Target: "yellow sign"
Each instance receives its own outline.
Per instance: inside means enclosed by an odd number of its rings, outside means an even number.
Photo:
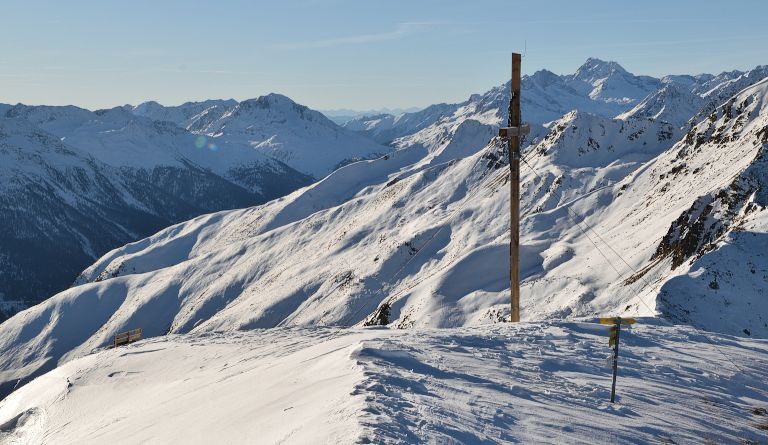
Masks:
[[[617,325],[614,325],[609,328],[609,346],[614,346],[617,337],[618,327]]]
[[[619,323],[625,325],[630,325],[636,323],[636,319],[631,318],[610,317],[612,318],[600,318],[600,324],[613,325]]]

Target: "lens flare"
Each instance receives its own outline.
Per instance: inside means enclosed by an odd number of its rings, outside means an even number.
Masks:
[[[209,150],[214,152],[218,150],[218,149],[217,145],[213,143],[209,143],[208,146],[208,148]]]
[[[205,147],[207,140],[206,136],[200,135],[195,140],[195,146],[196,148],[201,149]]]

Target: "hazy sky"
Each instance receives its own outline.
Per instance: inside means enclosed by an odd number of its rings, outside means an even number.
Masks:
[[[438,102],[455,102],[505,81],[509,74],[509,52],[528,48],[522,63],[524,74],[544,68],[560,73],[572,73],[588,56],[617,61],[633,73],[655,75],[747,69],[768,62],[768,2],[761,0],[568,1],[308,0],[256,1],[134,0],[66,1],[0,0],[0,103],[73,104],[89,108],[101,108],[153,99],[167,105],[210,98],[246,99],[272,92],[284,93],[299,102],[318,109],[426,106]]]

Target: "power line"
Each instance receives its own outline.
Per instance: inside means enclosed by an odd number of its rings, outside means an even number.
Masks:
[[[274,327],[287,325],[287,324],[296,319],[302,310],[300,307],[295,313],[291,314],[286,318],[276,323]],[[347,281],[343,280],[322,296],[317,298],[312,298],[312,301],[316,301],[324,299],[331,295]],[[478,162],[490,153],[492,149],[497,148],[494,144],[491,144],[483,155],[478,158],[470,169],[472,169],[476,166]],[[415,255],[414,255],[389,279],[392,280],[414,259]],[[350,273],[354,273],[354,269],[349,263],[347,259],[343,257],[343,260],[346,264]],[[417,252],[421,251],[439,232],[439,229]],[[380,286],[383,288],[384,284],[374,275],[370,275],[367,277],[379,282]],[[323,321],[328,314],[327,313],[322,316],[318,322],[318,324],[322,324]],[[388,156],[393,156],[398,150],[393,150]],[[346,316],[342,321],[343,322],[350,316]],[[495,166],[500,159],[497,159],[494,165]],[[354,314],[360,311],[358,309]]]
[[[467,196],[462,204],[449,215],[447,219],[448,221],[452,220],[454,216],[464,209],[467,203],[488,183],[492,183],[509,174],[509,170],[502,170],[501,173],[494,176],[486,174],[486,176],[471,195]],[[409,283],[407,287],[391,296],[387,299],[389,303],[396,301],[398,297],[416,287],[425,281],[433,277],[438,273],[449,267],[452,263],[447,263],[434,271],[413,283]],[[390,282],[405,269],[410,262],[425,248],[430,244],[446,225],[439,228],[406,263],[393,274],[389,281]],[[543,152],[533,150],[529,150],[524,154],[532,159],[540,156]],[[492,150],[498,148],[492,143],[484,154],[478,158],[475,164],[486,157]],[[488,169],[490,173],[500,165],[502,158],[498,157]],[[355,312],[344,318],[344,321],[358,314],[361,309],[366,304],[362,304]],[[383,289],[383,283],[372,275],[370,276],[375,278],[381,284]]]
[[[487,174],[498,166],[502,159],[500,156],[495,160],[491,166],[487,167],[487,172],[483,175],[485,178],[475,191],[464,199],[464,203],[452,212],[446,219],[450,221],[474,196],[482,187],[490,176]],[[415,258],[424,249],[428,246],[446,226],[441,226],[398,270],[391,276],[387,282],[393,281]],[[368,300],[362,302],[355,311],[346,316],[341,320],[341,324],[345,325],[348,320],[358,314],[369,302]],[[477,158],[470,170],[474,169],[477,164],[495,149],[499,148],[492,142],[482,155]],[[389,298],[390,301],[404,292],[414,287],[422,281],[432,276],[447,266],[444,266],[426,277],[415,284],[410,286],[403,291],[397,293]],[[345,282],[343,281],[335,286],[322,297],[316,300],[324,299],[333,294]],[[365,278],[371,278],[380,283],[380,290],[384,290],[384,283],[374,275],[370,275]],[[317,324],[322,325],[323,321],[328,314],[327,312],[320,319]],[[299,314],[295,314],[289,318],[293,321]],[[346,259],[344,259],[350,270],[353,270]],[[278,322],[278,326],[284,324],[283,322]]]
[[[567,211],[580,218],[581,223],[575,219],[571,218],[592,243],[600,254],[606,261],[617,273],[620,280],[623,276],[607,257],[589,237],[581,226],[582,222],[592,232],[617,256],[636,274],[639,272],[633,267],[600,236],[586,221],[583,217],[579,215],[569,207],[565,207]],[[713,342],[691,321],[690,326],[695,330],[739,371],[744,374],[747,373],[739,366],[723,351]],[[524,161],[534,174],[542,180],[544,180],[531,165]],[[637,299],[652,312],[656,312],[641,298]],[[642,274],[638,277],[648,286],[651,287],[651,285]],[[704,194],[715,190],[713,189]]]
[[[464,202],[445,219],[450,221],[462,210],[487,183],[493,183],[509,174],[509,170],[502,170],[500,174],[494,175],[490,175],[486,173],[485,177],[474,191],[464,199]],[[403,294],[411,290],[432,277],[449,267],[452,263],[447,263],[413,283],[409,283],[407,287],[397,292],[393,295],[386,299],[389,304],[395,301]],[[415,258],[424,249],[432,242],[445,226],[445,225],[437,230],[408,261],[395,272],[387,282],[392,282]],[[523,161],[535,159],[544,153],[543,151],[529,149],[522,158]],[[484,154],[477,158],[472,168],[482,159],[484,159],[494,149],[498,148],[495,144],[491,144]],[[347,316],[342,320],[342,324],[359,313],[361,309],[365,306],[367,302],[363,302],[356,311]],[[499,157],[488,168],[488,172],[491,172],[499,166],[503,158]],[[372,275],[370,276],[381,284],[383,290],[383,283]]]
[[[500,163],[503,158],[500,157],[495,160],[491,166],[487,167],[487,171],[483,176],[480,183],[473,192],[467,195],[459,206],[444,220],[450,222],[475,196],[483,187],[489,179],[494,177],[491,173]],[[391,276],[388,282],[393,281],[436,237],[447,225],[443,225],[437,229],[427,241]],[[449,263],[425,276],[421,279],[402,290],[387,298],[387,302],[390,304],[407,291],[412,289],[441,271],[448,267],[452,263]],[[492,143],[484,154],[479,157],[470,169],[474,168],[480,160],[485,158],[492,150],[498,148]],[[358,314],[366,304],[368,302],[363,302],[356,311],[344,318],[343,323]]]

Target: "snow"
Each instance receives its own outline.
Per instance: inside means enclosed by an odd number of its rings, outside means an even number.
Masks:
[[[9,236],[0,240],[0,249],[15,267],[0,269],[0,291],[7,295],[4,299],[22,300],[31,305],[67,288],[84,268],[111,249],[149,235],[166,226],[207,212],[250,206],[277,198],[326,175],[336,167],[392,150],[335,125],[318,113],[275,94],[248,101],[209,101],[166,107],[154,102],[94,111],[71,106],[50,106],[4,105],[0,110],[0,221]],[[278,160],[282,159],[302,169],[303,173]],[[8,316],[3,309],[0,321]]]
[[[690,90],[679,86],[675,83],[668,83],[659,90],[645,98],[631,110],[618,116],[619,119],[630,119],[638,117],[652,118],[673,124],[678,128],[682,128],[690,118],[700,109],[704,102],[703,98],[690,92]]]
[[[527,122],[533,124],[534,130],[574,110],[607,118],[631,119],[636,118],[651,118],[673,124],[676,128],[683,128],[693,117],[693,124],[704,118],[725,100],[768,75],[768,68],[761,66],[746,72],[734,71],[713,75],[708,74],[690,75],[669,75],[658,79],[647,76],[634,76],[616,62],[589,58],[574,74],[559,75],[547,70],[540,70],[531,75],[522,76],[521,112]],[[396,116],[384,114],[359,117],[344,124],[345,128],[362,133],[380,142],[400,147],[410,143],[419,143],[430,135],[446,133],[446,128],[455,127],[465,120],[474,120],[496,127],[506,120],[510,86],[508,82],[484,93],[472,95],[467,101],[456,104],[437,104],[415,113],[404,113]],[[531,138],[541,135],[535,132]]]
[[[224,177],[236,167],[274,164],[274,160],[281,161],[303,173],[320,179],[342,164],[387,153],[390,149],[338,126],[316,111],[309,109],[278,93],[240,102],[220,100],[187,103],[176,107],[165,107],[155,102],[146,102],[135,107],[127,106],[94,112],[76,107],[58,107],[18,105],[9,107],[4,116],[13,123],[29,122],[39,129],[54,135],[110,166],[150,169],[159,166],[178,166],[188,162],[208,168]]]
[[[114,334],[140,325],[148,336],[284,326],[362,325],[384,306],[389,307],[389,323],[399,328],[478,326],[507,318],[508,204],[504,154],[497,139],[484,147],[478,146],[490,130],[488,124],[468,119],[453,127],[446,123],[444,137],[427,137],[383,157],[344,166],[317,183],[262,206],[201,216],[109,253],[81,274],[76,286],[0,325],[2,382],[27,379],[109,343]],[[739,230],[760,238],[765,232],[766,182],[761,156],[767,119],[768,80],[741,92],[683,137],[671,124],[643,118],[617,120],[575,111],[548,125],[550,132],[527,148],[522,176],[521,269],[522,320],[592,316],[600,314],[659,316],[730,334],[768,336],[768,307],[758,291],[768,266],[760,251],[750,250],[748,255],[724,254]],[[751,280],[702,293],[700,284],[692,284],[686,294],[674,287],[702,267],[719,276],[743,276],[742,268],[755,271]],[[84,320],[78,307],[88,307],[88,320]],[[710,214],[702,211],[710,202],[717,206]],[[708,285],[711,278],[694,275]]]
[[[319,179],[345,163],[375,157],[391,150],[355,133],[342,128],[318,112],[296,103],[288,97],[275,93],[240,102],[219,100],[184,104],[177,107],[165,107],[154,102],[148,102],[132,108],[131,112],[138,116],[147,116],[153,119],[173,122],[205,140],[207,144],[213,144],[224,150],[238,149],[241,157],[250,153],[254,156],[267,156],[282,162],[301,172]]]
[[[188,102],[178,106],[164,106],[154,101],[145,102],[136,106],[126,106],[125,108],[137,116],[142,116],[147,117],[155,121],[165,121],[172,122],[190,131],[194,131],[195,125],[206,119],[211,119],[215,116],[221,116],[238,102],[230,98],[230,100],[209,100],[201,102]]]
[[[762,70],[658,79],[632,75],[617,64],[591,59],[574,75],[560,76],[542,70],[524,79],[524,118],[532,120],[532,134],[526,138],[522,176],[521,267],[522,325],[500,324],[508,315],[508,157],[495,131],[503,121],[509,86],[497,87],[460,104],[440,104],[415,113],[356,120],[346,126],[390,144],[386,147],[340,128],[321,115],[277,94],[238,103],[214,101],[166,109],[155,103],[100,111],[82,121],[82,112],[70,110],[52,121],[29,116],[30,126],[45,125],[66,141],[42,145],[62,156],[79,131],[95,135],[84,151],[107,160],[109,141],[138,146],[177,132],[172,153],[186,153],[202,137],[229,153],[211,167],[224,169],[251,156],[282,160],[322,180],[264,205],[200,216],[109,252],[81,273],[74,286],[0,324],[0,395],[21,387],[0,404],[0,432],[7,441],[64,443],[160,441],[211,442],[210,431],[226,430],[224,441],[313,442],[413,442],[425,436],[446,443],[522,442],[625,443],[763,440],[766,368],[768,327],[766,235],[768,231],[768,79],[759,80]],[[588,317],[607,314],[646,317],[626,338],[618,405],[606,404],[605,328],[582,322]],[[103,350],[117,333],[141,326],[149,340],[120,350]],[[377,321],[398,329],[362,328]],[[723,354],[747,370],[738,373]],[[335,153],[324,159],[316,147]]]
[[[16,105],[9,110],[2,121],[10,133],[37,132],[59,138],[58,145],[64,144],[87,157],[91,157],[111,167],[151,170],[161,166],[186,167],[188,162],[207,168],[222,176],[229,176],[232,169],[238,167],[276,164],[271,158],[243,145],[224,143],[216,146],[198,143],[197,137],[169,122],[157,121],[135,115],[121,107],[93,112],[75,107],[32,107],[24,105]],[[19,148],[30,144],[18,143]]]
[[[708,340],[690,328],[668,326],[651,319],[642,319],[631,331],[622,331],[616,404],[609,403],[611,374],[606,326],[583,322],[553,322],[492,325],[474,328],[397,330],[384,329],[282,328],[241,332],[223,332],[155,338],[121,348],[103,350],[68,363],[22,387],[0,403],[0,439],[4,444],[175,443],[421,443],[652,443],[656,442],[737,444],[766,439],[768,391],[762,383],[768,376],[768,342],[709,333]],[[744,372],[728,363],[722,355],[727,354]]]
[[[625,70],[617,63],[590,58],[572,75],[558,75],[546,70],[541,70],[529,76],[523,76],[521,101],[522,113],[527,122],[538,125],[554,120],[574,109],[604,117],[613,117],[632,108],[641,100],[661,87],[662,81],[645,76],[635,76]],[[345,128],[360,132],[382,143],[392,144],[400,138],[411,136],[424,130],[428,133],[435,133],[438,127],[455,126],[464,120],[472,119],[491,126],[499,126],[506,118],[510,87],[508,82],[484,93],[472,95],[467,101],[456,104],[437,104],[417,112],[398,115],[380,115],[359,117],[344,124]]]

